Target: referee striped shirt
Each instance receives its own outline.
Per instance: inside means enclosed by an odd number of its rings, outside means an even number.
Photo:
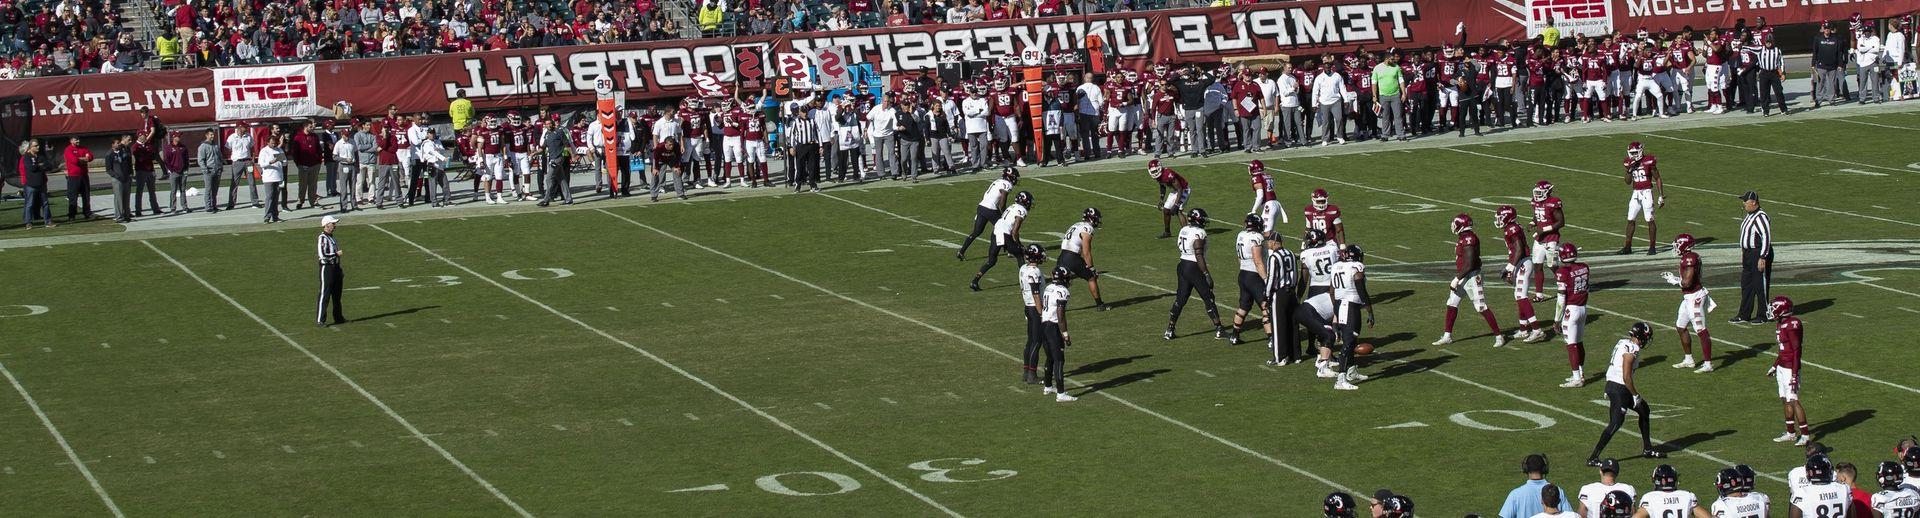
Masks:
[[[1278,293],[1291,291],[1298,277],[1298,262],[1296,256],[1290,251],[1283,247],[1269,251],[1266,257],[1266,269],[1268,276],[1266,280],[1267,288],[1269,293]]]
[[[1740,246],[1742,250],[1753,250],[1763,258],[1769,258],[1772,254],[1772,246],[1770,219],[1763,210],[1755,210],[1744,217],[1740,226]]]
[[[1784,64],[1781,51],[1778,47],[1762,47],[1755,51],[1758,67],[1763,70],[1773,71],[1777,71],[1781,70]]]
[[[811,109],[800,109],[789,120],[787,126],[787,142],[792,145],[815,144],[820,143],[813,119]]]
[[[339,257],[339,248],[337,242],[333,236],[322,232],[318,237],[317,246],[317,256],[320,264],[337,264]]]

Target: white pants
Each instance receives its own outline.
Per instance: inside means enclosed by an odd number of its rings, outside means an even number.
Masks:
[[[1635,189],[1630,196],[1626,217],[1627,221],[1632,221],[1637,217],[1642,217],[1642,221],[1650,223],[1654,221],[1654,214],[1656,207],[1656,201],[1653,194],[1652,189]]]
[[[1584,305],[1566,305],[1559,322],[1560,331],[1562,335],[1564,343],[1571,345],[1577,343],[1581,343],[1584,329],[1587,309]]]
[[[765,140],[746,140],[743,144],[744,158],[747,163],[767,163]]]
[[[1513,274],[1513,283],[1514,287],[1513,296],[1516,301],[1527,299],[1532,287],[1532,272],[1535,264],[1531,258],[1522,258],[1516,267]]]
[[[1704,289],[1684,295],[1678,309],[1674,326],[1679,329],[1686,330],[1690,323],[1694,331],[1704,331],[1708,329],[1706,317],[1709,295],[1709,291]]]
[[[523,177],[530,175],[530,158],[527,152],[510,152],[509,156],[511,160],[512,174]]]
[[[1605,82],[1597,80],[1588,80],[1583,82],[1583,87],[1580,92],[1579,97],[1585,99],[1590,99],[1596,101],[1605,101],[1608,97]]]
[[[992,137],[995,142],[1009,143],[1017,140],[1019,136],[1019,124],[1017,116],[994,116],[991,120],[993,126]]]
[[[1479,274],[1475,273],[1457,285],[1451,288],[1447,301],[1447,306],[1457,308],[1464,297],[1471,302],[1475,311],[1487,311],[1488,307],[1484,300],[1484,290],[1482,278]]]
[[[483,164],[485,168],[484,176],[491,180],[500,181],[507,179],[505,171],[506,166],[504,156],[500,154],[487,154],[483,156]]]
[[[1635,84],[1632,105],[1633,115],[1637,115],[1643,104],[1643,96],[1651,96],[1656,115],[1665,113],[1665,104],[1664,93],[1654,76],[1641,76]]]
[[[1777,368],[1774,375],[1776,380],[1778,397],[1785,401],[1790,402],[1798,401],[1799,399],[1797,383],[1794,381],[1797,376],[1797,372],[1793,369],[1781,368]]]
[[[1705,73],[1706,87],[1709,92],[1719,92],[1723,90],[1727,82],[1723,65],[1706,65]],[[1721,104],[1725,104],[1724,98]]]
[[[1168,194],[1161,207],[1165,211],[1176,212],[1183,208],[1189,193],[1189,190],[1176,190]]]
[[[741,163],[744,159],[744,150],[742,136],[722,136],[722,144],[723,160],[727,163]]]
[[[1439,91],[1438,96],[1438,107],[1458,107],[1460,104],[1460,93],[1457,87],[1451,86],[1442,86]]]
[[[1109,108],[1107,113],[1106,128],[1109,132],[1118,133],[1138,129],[1138,107],[1120,107],[1118,108]]]
[[[1558,249],[1558,241],[1545,242],[1535,241],[1531,259],[1534,265],[1545,268],[1549,271],[1553,268],[1559,266]]]

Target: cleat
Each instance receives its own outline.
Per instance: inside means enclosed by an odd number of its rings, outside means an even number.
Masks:
[[[1076,401],[1078,398],[1067,394],[1063,392],[1056,394],[1055,401],[1058,402],[1069,402]]]
[[[1713,371],[1713,366],[1710,360],[1709,361],[1701,362],[1700,367],[1693,372],[1697,373],[1709,373]]]
[[[1541,329],[1533,329],[1526,334],[1522,342],[1527,343],[1538,343],[1546,340],[1546,335]]]
[[[1590,458],[1586,460],[1586,465],[1590,467],[1599,467],[1602,463],[1596,458]]]
[[[1806,446],[1810,441],[1810,436],[1800,436],[1798,440],[1794,442],[1794,446]]]
[[[969,287],[971,290],[976,292],[981,291],[981,289],[977,281],[975,281],[970,283]]]
[[[1496,334],[1493,347],[1497,348],[1502,347],[1506,344],[1506,336],[1503,334]]]
[[[1171,340],[1175,338],[1175,329],[1170,326],[1163,334],[1163,340]]]
[[[1349,368],[1346,374],[1347,379],[1354,382],[1363,382],[1371,378],[1369,376],[1357,373],[1354,368]]]
[[[1333,387],[1336,390],[1354,391],[1358,389],[1358,387],[1350,383],[1343,377],[1337,379]]]
[[[1668,457],[1667,453],[1654,449],[1645,449],[1643,452],[1643,456],[1652,459],[1662,459]]]
[[[1432,345],[1439,346],[1449,345],[1449,344],[1453,343],[1450,333],[1444,333],[1439,339],[1432,343]]]
[[[1631,246],[1627,246],[1622,248],[1618,251],[1618,255],[1627,255],[1632,254],[1633,250]]]
[[[1055,394],[1056,392],[1055,388],[1051,386],[1045,386],[1042,391],[1043,395]]]
[[[1234,334],[1227,337],[1230,345],[1239,345],[1243,342],[1238,334]]]
[[[1558,386],[1564,388],[1581,388],[1584,384],[1584,380],[1572,379],[1568,379]]]
[[[1789,432],[1785,432],[1780,436],[1773,439],[1772,442],[1781,443],[1789,442],[1797,440],[1799,437],[1795,433]]]
[[[957,260],[965,261],[964,260],[964,253],[963,251],[961,252],[956,252],[955,256]]]
[[[1272,367],[1280,367],[1285,366],[1289,364],[1286,360],[1277,361],[1270,360],[1263,363],[1267,366]]]
[[[1335,372],[1322,366],[1317,368],[1316,377],[1327,379],[1337,378],[1338,374]]]
[[[1171,233],[1167,232],[1164,232],[1157,237],[1160,239],[1171,238]]]
[[[1028,384],[1035,384],[1039,382],[1038,376],[1031,370],[1025,370],[1023,376],[1023,383]]]
[[[1218,340],[1226,338],[1226,334],[1223,328],[1219,326],[1216,326],[1215,329],[1214,339]]]
[[[1647,250],[1646,255],[1652,256],[1657,255],[1656,248],[1650,246]]]
[[[1689,356],[1684,358],[1681,362],[1672,365],[1673,368],[1682,369],[1695,367],[1696,365],[1693,359]]]

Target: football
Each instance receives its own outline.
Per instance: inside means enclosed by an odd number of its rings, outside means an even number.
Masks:
[[[1374,350],[1374,346],[1370,343],[1360,343],[1355,346],[1355,354],[1360,355],[1370,355]]]

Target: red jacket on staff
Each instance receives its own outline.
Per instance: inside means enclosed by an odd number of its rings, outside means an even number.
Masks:
[[[95,157],[85,146],[69,145],[64,151],[64,155],[66,170],[66,176],[70,178],[83,178],[87,176],[88,170],[87,163]]]

